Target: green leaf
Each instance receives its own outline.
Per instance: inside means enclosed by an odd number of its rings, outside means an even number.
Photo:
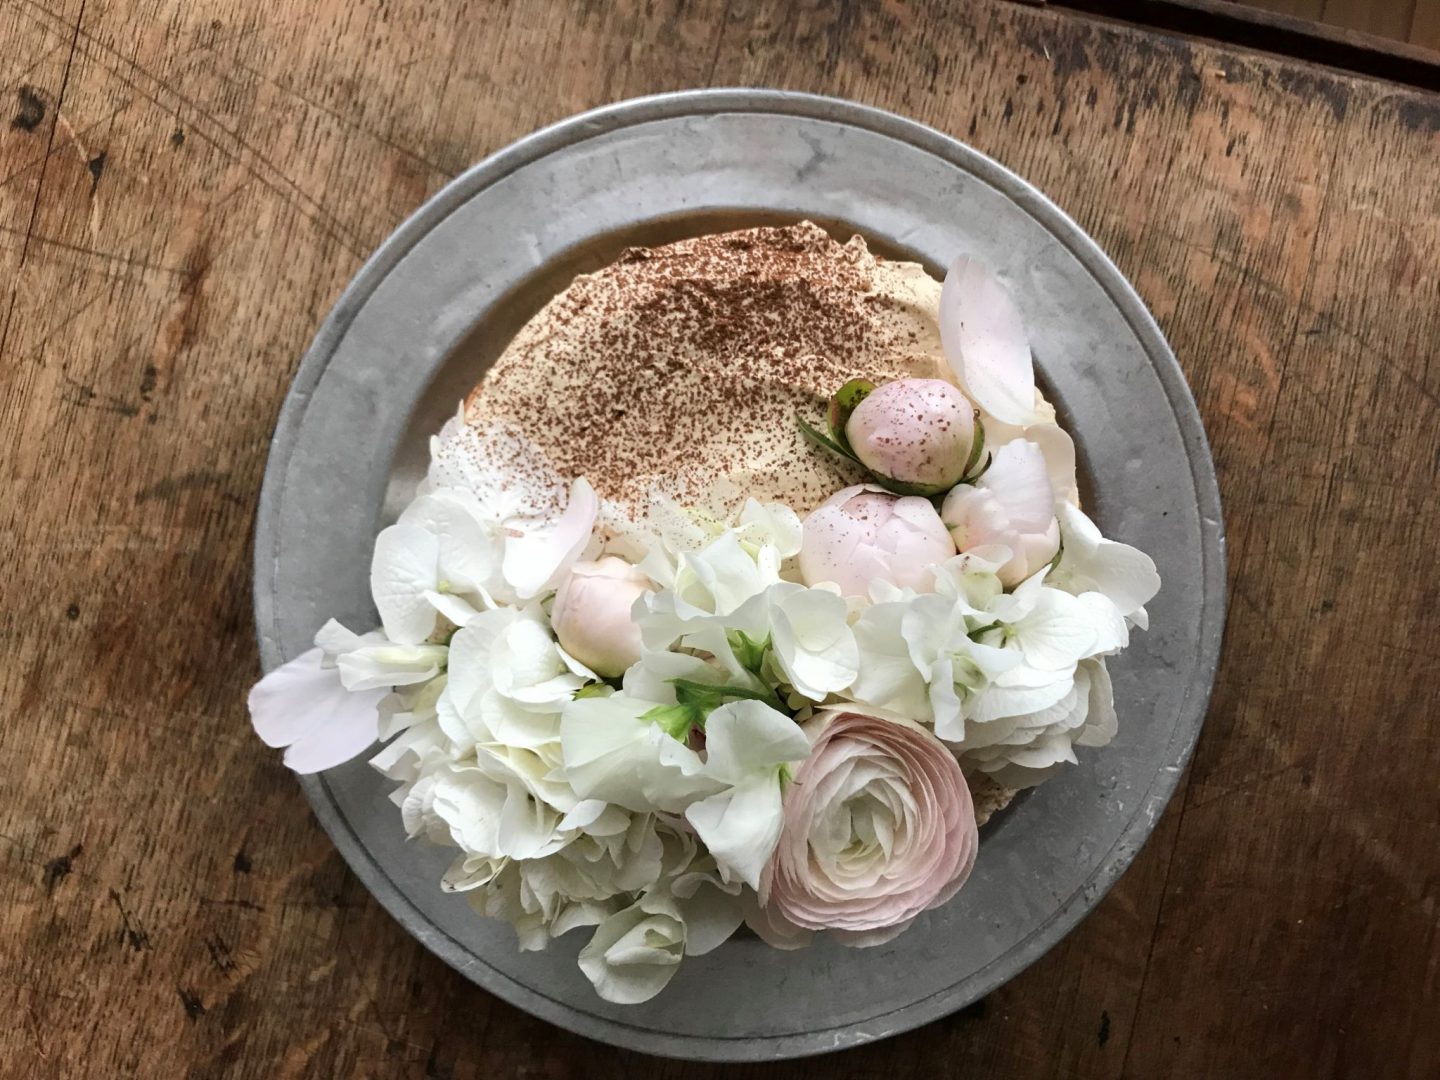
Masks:
[[[877,485],[895,494],[905,496],[919,496],[928,497],[940,494],[950,490],[946,487],[903,482],[872,471],[870,475]]]
[[[615,692],[614,688],[607,683],[602,681],[588,683],[575,692],[573,700],[580,700],[590,698],[608,697]]]
[[[877,387],[873,382],[863,379],[852,379],[845,383],[831,398],[828,414],[828,419],[831,438],[853,456],[853,452],[845,432],[845,428],[851,415],[857,406]]]
[[[848,449],[822,433],[808,423],[797,414],[796,419],[802,433],[817,445],[829,451],[858,465],[858,461]]]
[[[984,426],[977,420],[975,427],[975,439],[968,459],[962,474],[962,482],[969,482],[978,478],[983,469],[978,472],[974,472],[984,453],[986,440]]]

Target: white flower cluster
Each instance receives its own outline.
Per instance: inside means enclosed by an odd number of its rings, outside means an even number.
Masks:
[[[1124,648],[1159,585],[1152,562],[1136,549],[1105,539],[1076,504],[1073,445],[1040,407],[1025,409],[1011,350],[989,367],[974,343],[953,387],[895,387],[822,442],[871,466],[881,484],[843,490],[803,522],[789,506],[748,501],[734,522],[704,520],[657,495],[644,526],[624,536],[596,523],[617,520],[583,478],[574,480],[563,513],[546,519],[476,479],[440,441],[422,494],[376,540],[370,584],[383,629],[359,636],[331,621],[316,635],[316,648],[267,676],[250,695],[255,728],[297,771],[322,771],[386,741],[370,763],[399,785],[393,795],[407,833],[458,850],[441,886],[515,928],[522,949],[537,949],[576,927],[594,927],[578,965],[606,1000],[639,1003],[662,990],[683,957],[717,948],[744,920],[776,947],[796,947],[821,930],[854,945],[886,940],[959,889],[975,860],[976,820],[963,772],[984,772],[1005,787],[1036,784],[1117,730],[1104,658]],[[927,401],[942,422],[896,432]],[[937,466],[932,440],[939,429],[947,458]],[[474,437],[452,424],[443,440]]]

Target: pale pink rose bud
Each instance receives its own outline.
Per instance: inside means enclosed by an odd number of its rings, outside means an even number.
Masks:
[[[996,572],[1004,586],[1013,587],[1042,569],[1059,552],[1060,534],[1054,511],[1054,496],[1045,457],[1039,444],[1018,438],[999,447],[988,470],[972,485],[959,485],[946,497],[940,513],[958,549],[962,553],[984,545],[1003,545],[1011,550],[1011,557]]]
[[[932,567],[955,554],[955,548],[943,522],[928,500],[914,496],[897,496],[870,485],[854,486],[838,492],[804,520],[799,565],[802,580],[809,586],[831,581],[847,596],[867,596],[872,582],[878,580],[924,592],[935,588]]]
[[[969,460],[975,437],[975,409],[956,386],[938,379],[901,379],[878,386],[858,403],[845,424],[845,435],[856,458],[876,475],[903,485],[909,494],[928,495],[948,490],[961,480]]]
[[[637,568],[617,557],[608,556],[593,562],[579,562],[573,565],[557,590],[551,613],[551,623],[560,644],[569,654],[602,677],[618,677],[641,657],[641,637],[639,627],[630,616],[635,600],[654,588],[653,583]]]
[[[822,714],[805,726],[813,747],[784,792],[782,835],[761,876],[758,898],[764,917],[750,920],[758,932],[782,945],[799,930],[831,930],[844,944],[874,945],[892,938],[920,913],[946,902],[959,890],[971,872],[979,844],[973,804],[966,780],[950,751],[926,729],[912,721],[848,712]]]

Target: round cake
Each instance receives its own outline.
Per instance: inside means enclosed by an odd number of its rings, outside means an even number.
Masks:
[[[775,949],[803,948],[820,934],[853,948],[885,943],[962,890],[982,845],[978,828],[1017,793],[1063,773],[1118,730],[1107,659],[1125,648],[1160,583],[1151,559],[1103,535],[1079,507],[1074,445],[1039,392],[1019,306],[998,276],[962,254],[938,282],[918,264],[886,260],[807,221],[629,249],[600,271],[576,278],[526,323],[431,444],[431,466],[408,507],[375,540],[369,585],[381,627],[359,634],[331,620],[315,636],[315,648],[268,674],[250,694],[254,728],[296,771],[319,772],[386,742],[369,763],[398,785],[390,795],[405,833],[457,851],[438,888],[465,895],[477,914],[509,922],[523,951],[586,928],[577,968],[607,1002],[639,1005],[665,990],[681,960],[719,947],[743,925]]]

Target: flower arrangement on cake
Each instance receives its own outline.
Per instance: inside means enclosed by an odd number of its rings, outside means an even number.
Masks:
[[[1044,781],[1117,732],[1106,658],[1124,648],[1160,584],[1152,561],[1137,549],[1105,538],[1080,507],[1073,444],[1036,388],[1030,350],[1014,299],[982,264],[960,257],[940,285],[913,264],[886,262],[809,224],[713,236],[626,256],[606,272],[579,280],[534,319],[475,395],[432,441],[431,470],[411,504],[376,538],[370,581],[381,628],[362,634],[327,622],[311,650],[266,675],[249,696],[255,731],[298,772],[319,772],[361,755],[394,783],[397,829],[457,851],[438,888],[463,895],[479,914],[511,923],[524,950],[587,927],[578,966],[606,1001],[638,1004],[661,992],[684,957],[714,950],[744,924],[775,948],[802,948],[819,933],[856,947],[886,942],[961,889],[976,860],[979,824],[1018,790]],[[784,320],[823,310],[829,323],[774,340],[755,301]],[[612,339],[618,325],[646,328],[647,355]]]

